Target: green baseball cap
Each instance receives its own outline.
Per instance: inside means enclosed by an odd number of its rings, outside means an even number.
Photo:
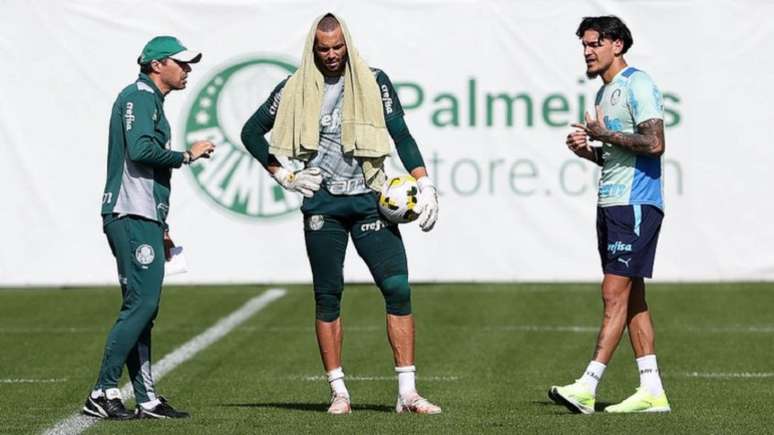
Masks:
[[[201,53],[189,50],[176,38],[172,36],[157,36],[150,40],[144,47],[140,56],[137,60],[137,64],[144,64],[154,60],[159,60],[168,57],[181,62],[190,63],[198,63],[203,55]]]

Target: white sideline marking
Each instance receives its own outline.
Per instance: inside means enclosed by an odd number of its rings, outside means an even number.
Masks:
[[[469,331],[534,332],[560,332],[583,333],[595,333],[599,332],[599,326],[581,325],[555,325],[504,324],[496,325],[470,327],[468,326],[453,326],[437,328],[435,329],[461,329]],[[658,331],[673,331],[710,334],[717,333],[758,333],[767,334],[774,333],[774,326],[770,325],[754,326],[730,325],[718,327],[689,327],[659,328]],[[249,326],[239,327],[241,331],[262,332],[314,332],[314,326],[277,326],[257,327]],[[377,332],[386,330],[383,325],[346,326],[345,330],[349,332]]]
[[[701,328],[693,327],[687,328],[689,331],[696,332],[725,333],[743,332],[762,333],[770,333],[774,332],[774,326],[726,326],[724,327],[711,327]]]
[[[59,379],[0,379],[0,384],[9,384],[30,383],[56,383],[63,382],[67,381],[67,378],[61,378]]]
[[[439,293],[462,292],[471,294],[490,293],[600,293],[599,283],[582,283],[562,282],[525,284],[517,288],[505,286],[500,283],[472,282],[468,284],[478,287],[473,289],[468,285],[453,284],[449,285],[444,285],[440,284],[427,287],[423,287],[412,288],[412,293]],[[672,285],[677,283],[647,283],[647,292],[657,291],[662,292],[674,292]],[[724,287],[701,287],[702,292],[710,291],[715,292],[737,292],[740,290],[733,286],[728,286]],[[693,291],[695,288],[691,288],[686,291]]]
[[[345,381],[393,381],[397,380],[397,376],[353,376],[347,375],[345,377]],[[417,381],[431,381],[452,382],[457,381],[462,378],[458,376],[416,376]],[[299,379],[305,381],[327,381],[327,377],[322,375],[312,375],[308,376],[295,377],[291,379]]]
[[[315,326],[288,326],[268,326],[264,327],[244,326],[239,328],[240,331],[255,332],[301,332],[306,333],[315,331]],[[371,332],[386,331],[386,327],[382,325],[377,326],[373,325],[368,325],[364,326],[346,326],[345,329],[348,332]]]
[[[485,331],[508,331],[531,332],[573,332],[577,333],[598,332],[599,330],[599,326],[591,326],[569,325],[564,326],[540,325],[499,325],[497,326],[486,326],[481,329]]]
[[[178,366],[190,359],[198,353],[223,337],[236,327],[272,302],[282,297],[288,292],[284,289],[270,289],[246,302],[242,307],[221,319],[211,327],[165,356],[152,366],[153,379],[157,381]],[[79,434],[100,421],[100,419],[83,415],[77,412],[43,432],[47,435],[71,435]],[[121,393],[124,400],[132,398],[134,394],[131,381],[121,387]]]
[[[686,373],[683,376],[696,378],[719,379],[727,379],[750,378],[755,379],[766,378],[770,378],[774,377],[774,373],[770,372],[761,372],[757,373],[753,372],[744,372],[716,373],[711,373],[692,372]]]
[[[506,331],[529,332],[577,332],[582,333],[599,331],[599,326],[590,326],[568,325],[564,326],[554,325],[496,325],[492,326],[468,327],[467,326],[453,326],[439,329],[459,329],[477,331]],[[243,331],[260,332],[314,332],[314,326],[279,326],[257,327],[247,326],[238,328]],[[344,328],[348,332],[374,332],[385,331],[385,327],[382,325],[377,326],[369,325],[364,326],[348,326]]]
[[[11,327],[9,328],[0,328],[0,333],[9,334],[34,334],[32,333],[51,334],[76,333],[91,333],[104,331],[104,328],[84,327],[46,327],[24,328],[15,328]]]
[[[530,332],[572,332],[576,333],[599,332],[599,326],[569,325],[496,325],[494,326],[485,326],[480,329],[487,331],[507,331]],[[774,333],[774,326],[748,326],[730,325],[732,326],[714,327],[658,328],[658,331],[673,331],[699,333],[762,333],[766,334],[770,333]]]

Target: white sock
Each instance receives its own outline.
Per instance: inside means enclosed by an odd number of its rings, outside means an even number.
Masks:
[[[596,361],[592,360],[589,364],[580,380],[591,388],[591,392],[595,394],[598,384],[601,379],[606,368],[606,365]]]
[[[162,402],[158,399],[154,399],[146,402],[142,402],[140,405],[143,409],[147,410],[151,410],[153,409],[160,404]]]
[[[663,393],[664,391],[659,372],[655,355],[647,355],[636,359],[640,375],[640,386],[646,388],[653,395],[657,396]]]
[[[96,389],[92,391],[90,395],[92,399],[97,399],[104,396],[105,392],[101,389]]]
[[[109,388],[105,390],[105,394],[108,400],[119,399],[121,399],[121,394],[119,389],[117,388]]]
[[[341,395],[346,397],[350,397],[344,382],[344,375],[343,371],[341,367],[329,371],[327,374],[328,379],[332,392],[336,395]]]
[[[404,396],[416,392],[415,379],[415,375],[416,369],[414,365],[410,365],[412,366],[395,367],[395,371],[398,375],[399,391],[399,395]]]

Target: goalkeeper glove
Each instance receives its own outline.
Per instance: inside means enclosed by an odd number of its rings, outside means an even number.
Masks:
[[[426,232],[432,230],[437,220],[439,208],[438,201],[437,190],[428,176],[423,176],[416,181],[420,192],[420,197],[418,203],[420,212],[419,223],[420,228]]]
[[[310,198],[314,195],[314,192],[318,191],[322,182],[322,177],[320,169],[315,167],[307,168],[294,172],[280,166],[272,175],[275,180],[284,188],[288,190],[300,193],[305,197]]]

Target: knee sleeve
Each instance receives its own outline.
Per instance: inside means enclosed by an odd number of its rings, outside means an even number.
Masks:
[[[411,314],[411,292],[407,275],[393,275],[383,280],[379,285],[385,300],[386,310],[388,314],[397,315],[401,316]]]
[[[316,315],[316,319],[326,322],[332,322],[339,318],[340,314],[340,310],[341,290],[333,291],[326,291],[315,289]]]

